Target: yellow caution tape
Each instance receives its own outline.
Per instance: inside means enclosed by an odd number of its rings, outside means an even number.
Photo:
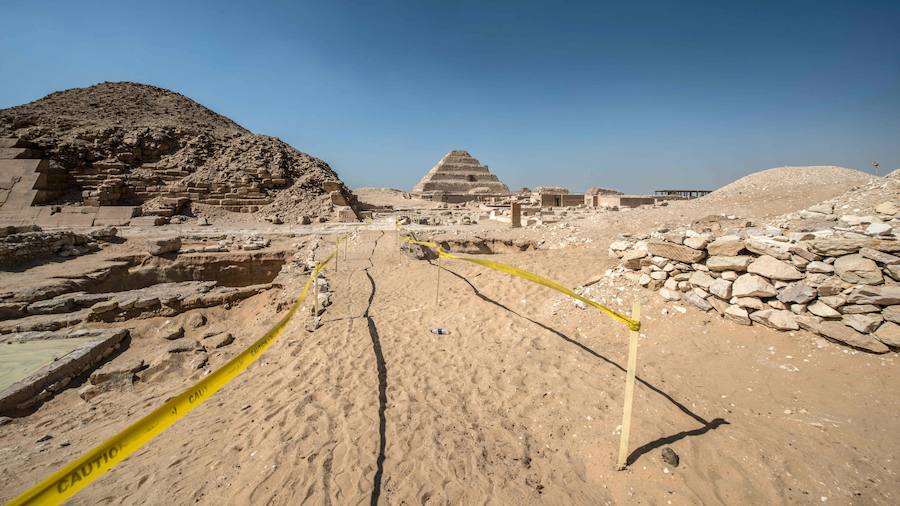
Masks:
[[[556,290],[596,308],[628,326],[632,331],[638,331],[641,325],[639,321],[630,318],[608,308],[592,300],[579,295],[573,291],[551,280],[530,272],[503,263],[475,258],[461,257],[443,250],[437,243],[413,240],[407,237],[402,237],[403,242],[424,246],[435,250],[440,257],[465,261],[477,264],[516,276]]]
[[[140,448],[210,397],[259,358],[283,332],[307,296],[312,281],[335,256],[335,251],[315,267],[298,297],[285,316],[260,338],[241,353],[194,385],[147,415],[83,455],[10,502],[7,506],[60,504]]]

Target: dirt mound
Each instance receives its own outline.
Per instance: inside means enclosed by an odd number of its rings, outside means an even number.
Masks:
[[[0,111],[0,136],[22,138],[35,142],[52,162],[62,167],[73,177],[67,200],[78,202],[89,195],[105,205],[139,204],[160,197],[190,197],[193,201],[222,206],[230,210],[253,211],[300,211],[306,214],[331,216],[331,205],[325,183],[343,185],[327,163],[297,150],[277,138],[253,134],[233,121],[177,93],[153,86],[127,83],[104,83],[89,87],[56,92],[34,102]],[[290,200],[276,197],[289,188]]]
[[[763,170],[746,176],[718,189],[703,197],[690,201],[686,206],[708,214],[733,214],[744,217],[757,218],[770,217],[799,210],[811,205],[837,196],[855,187],[868,183],[876,178],[860,171],[834,166],[788,166]]]

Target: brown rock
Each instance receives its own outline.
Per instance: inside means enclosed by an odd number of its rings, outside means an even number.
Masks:
[[[648,244],[648,250],[649,254],[666,258],[673,260],[690,264],[698,262],[704,259],[706,255],[705,251],[694,249],[686,246],[658,241],[650,241]]]

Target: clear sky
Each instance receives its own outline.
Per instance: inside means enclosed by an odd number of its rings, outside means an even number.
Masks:
[[[753,171],[780,165],[832,164],[867,170],[876,159],[883,171],[900,168],[900,1],[828,1],[665,2],[393,1],[250,2],[1,0],[0,9],[0,108],[38,99],[49,92],[107,81],[138,81],[177,90],[255,132],[279,136],[297,148],[326,160],[350,186],[388,186],[409,189],[449,149],[468,149],[510,186],[565,185],[577,192],[596,185],[640,193],[663,187],[714,188]]]

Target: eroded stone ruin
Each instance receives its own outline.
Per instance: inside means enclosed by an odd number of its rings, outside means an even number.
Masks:
[[[449,152],[426,174],[413,189],[413,193],[424,195],[437,193],[452,194],[509,194],[509,188],[495,175],[491,173],[488,168],[464,150],[454,150]]]

